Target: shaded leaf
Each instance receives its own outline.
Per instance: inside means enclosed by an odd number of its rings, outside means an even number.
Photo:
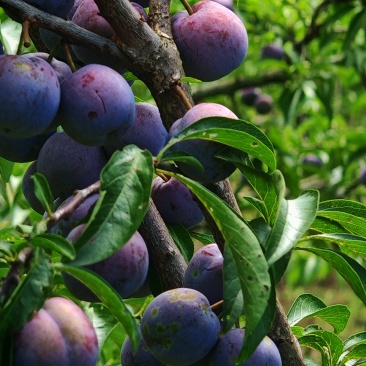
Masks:
[[[75,249],[71,242],[65,238],[59,235],[47,233],[43,233],[32,237],[31,241],[33,245],[42,248],[46,250],[51,250],[56,252],[66,257],[71,260],[75,258]]]
[[[194,244],[191,237],[189,233],[185,227],[179,224],[169,224],[168,227],[170,233],[174,241],[177,245],[185,259],[187,263],[189,262],[193,255],[194,249]]]
[[[47,180],[45,176],[44,177],[41,173],[35,172],[31,177],[34,183],[34,191],[35,195],[42,205],[45,210],[48,214],[50,216],[52,212],[52,208],[54,199],[49,185]]]

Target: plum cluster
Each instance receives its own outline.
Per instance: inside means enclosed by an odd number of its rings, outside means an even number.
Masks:
[[[269,113],[272,111],[274,102],[272,97],[268,94],[262,94],[259,88],[253,87],[249,87],[241,90],[241,95],[240,95],[242,103],[248,106],[254,107],[258,114],[264,115]]]

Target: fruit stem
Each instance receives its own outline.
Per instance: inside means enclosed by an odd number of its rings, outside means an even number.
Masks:
[[[55,225],[59,220],[69,217],[80,204],[82,204],[87,198],[96,193],[99,193],[101,186],[100,180],[85,188],[77,191],[72,200],[67,204],[63,206],[58,208],[49,218],[47,222],[47,227],[48,229]]]
[[[25,20],[22,24],[22,35],[24,47],[29,48],[31,44],[30,38],[29,31],[30,24],[28,20]]]
[[[77,69],[74,62],[71,54],[69,45],[63,40],[61,40],[61,43],[65,51],[68,64],[74,73]]]
[[[222,306],[224,302],[224,300],[221,300],[215,303],[210,306],[212,310],[213,310]]]
[[[180,85],[175,85],[174,90],[179,96],[182,101],[188,110],[192,108],[192,105],[189,100],[183,89]]]
[[[187,11],[189,15],[192,15],[194,12],[191,6],[190,5],[187,1],[188,0],[181,0],[181,2]]]

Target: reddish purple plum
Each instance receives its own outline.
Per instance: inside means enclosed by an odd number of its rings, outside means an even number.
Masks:
[[[185,162],[176,162],[177,165],[183,174],[194,180],[204,183],[214,183],[224,179],[231,175],[235,169],[234,165],[214,156],[227,146],[216,142],[207,141],[200,139],[196,139],[177,143],[172,146],[172,150],[183,151],[195,157],[204,167],[204,171]],[[173,123],[169,132],[169,138],[171,138],[186,128],[203,118],[208,117],[224,117],[234,119],[238,119],[234,113],[224,106],[216,103],[200,103],[191,108],[182,118]]]
[[[212,305],[223,299],[223,266],[224,260],[221,252],[216,243],[205,245],[205,246],[197,250],[191,259],[184,273],[183,286],[188,288],[192,288],[204,294]]]
[[[66,17],[74,5],[75,1],[76,0],[25,0],[25,2],[46,12],[60,17]]]
[[[42,147],[39,153],[37,161],[37,171],[45,176],[49,184],[54,198],[65,199],[72,195],[75,190],[85,188],[98,180],[100,176],[101,171],[107,162],[107,158],[102,148],[98,147],[90,147],[78,143],[71,138],[64,132],[57,132],[48,139]]]
[[[221,334],[218,341],[213,349],[207,357],[204,364],[206,366],[282,366],[281,358],[278,349],[272,340],[266,336],[262,341],[249,359],[239,364],[235,361],[238,359],[244,340],[245,330],[237,328],[236,329],[232,329],[225,334]]]
[[[124,134],[119,135],[118,140],[113,144],[104,146],[108,156],[110,156],[117,150],[122,150],[126,145],[133,144],[140,148],[149,150],[153,156],[157,155],[167,142],[168,137],[168,133],[162,122],[159,110],[156,106],[148,103],[140,102],[136,104],[136,114],[133,123]]]
[[[52,122],[57,112],[60,101],[60,86],[56,73],[49,63],[44,60],[37,57],[28,57],[13,55],[0,56],[0,88],[1,102],[0,125],[0,135],[15,138],[29,138],[43,133],[49,126]]]
[[[95,330],[91,322],[85,313],[73,302],[67,298],[57,297],[52,297],[46,301],[41,309],[14,334],[13,366],[46,366],[50,365],[55,366],[95,366],[99,355],[98,340]]]
[[[64,131],[73,139],[83,145],[96,146],[101,146],[118,140],[120,136],[124,134],[133,123],[135,116],[135,105],[134,96],[130,86],[127,82],[118,72],[104,65],[91,64],[81,68],[75,72],[61,84],[61,93],[60,113],[62,120],[61,125]]]
[[[236,14],[224,6],[212,0],[202,0],[192,6],[193,14],[189,15],[187,11],[182,11],[175,14],[172,18],[172,24],[173,38],[178,48],[186,75],[192,77],[205,81],[213,81],[221,78],[227,75],[237,68],[242,62],[247,54],[248,46],[248,38],[245,26]]]
[[[87,266],[85,267],[93,271],[102,277],[119,293],[122,298],[127,298],[139,290],[146,280],[149,264],[149,258],[146,244],[139,232],[136,232],[124,246],[109,257],[99,262]],[[100,301],[91,290],[74,278],[66,274],[63,274],[64,281],[66,286],[73,295],[77,298],[84,301],[95,302]],[[85,229],[86,224],[81,224],[73,229],[67,237],[73,244],[79,238]]]
[[[163,363],[170,365],[181,366],[186,366],[198,361],[206,356],[212,349],[217,341],[220,330],[220,322],[215,313],[211,310],[210,305],[206,297],[201,293],[193,289],[183,288],[176,288],[162,293],[153,299],[147,307],[142,317],[141,324],[141,333],[143,338],[153,355]]]
[[[153,182],[151,197],[154,201],[155,205],[164,221],[168,224],[179,224],[188,229],[198,225],[205,218],[197,203],[193,198],[192,194],[186,186],[178,180],[174,178],[169,179],[166,183],[161,177],[156,177]]]

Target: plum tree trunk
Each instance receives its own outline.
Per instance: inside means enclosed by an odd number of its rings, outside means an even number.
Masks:
[[[179,54],[172,38],[170,22],[170,2],[166,0],[150,0],[150,16],[151,26],[141,20],[128,0],[95,0],[102,14],[109,22],[116,32],[114,41],[109,40],[81,28],[72,23],[38,10],[20,0],[0,0],[0,5],[6,9],[10,9],[23,20],[27,19],[32,27],[42,27],[54,31],[63,36],[64,40],[72,44],[83,45],[108,54],[120,62],[122,66],[133,73],[147,85],[160,111],[164,124],[168,130],[175,120],[181,117],[193,103],[192,93],[188,84],[180,81],[184,74]],[[141,230],[144,240],[149,241],[148,245],[152,255],[155,268],[164,288],[172,288],[181,285],[186,264],[159,215],[151,204]],[[285,315],[279,302],[276,317],[270,335],[279,347],[284,366],[301,366],[305,365],[299,348],[295,342]],[[233,207],[238,210],[236,202],[229,183],[225,181],[210,187],[218,195]],[[222,249],[224,244],[220,233],[210,221],[212,232]],[[169,272],[163,262],[168,259],[169,265]],[[282,74],[281,80],[285,78]],[[159,245],[154,241],[158,240]]]

